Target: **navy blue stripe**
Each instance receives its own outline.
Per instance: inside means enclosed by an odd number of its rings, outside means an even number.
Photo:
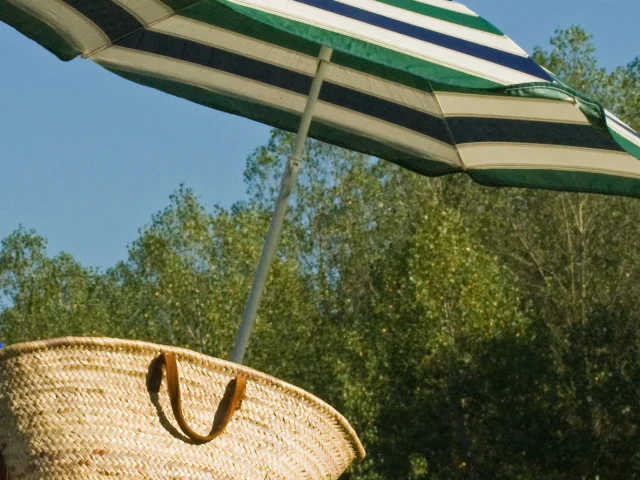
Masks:
[[[119,41],[116,45],[185,61],[257,81],[303,95],[308,95],[313,79],[312,77],[258,60],[191,41],[152,31],[142,30]],[[442,119],[423,112],[329,82],[325,82],[320,93],[320,100],[412,130],[451,145],[452,140]]]
[[[452,140],[442,119],[400,104],[373,96],[325,81],[320,94],[320,100],[355,111],[359,113],[383,120],[389,123],[399,125],[419,133],[436,139],[448,144],[452,144]]]
[[[110,0],[62,0],[67,4],[75,9],[94,23],[113,41],[120,39],[141,28],[142,24],[132,15],[124,9]]]
[[[391,31],[466,54],[549,81],[554,80],[551,76],[531,59],[482,45],[438,32],[430,30],[410,24],[333,0],[294,0],[298,2]]]
[[[474,143],[497,142],[538,144],[588,148],[617,151],[625,151],[611,138],[600,134],[589,125],[569,124],[539,121],[496,118],[468,117],[455,117],[446,119],[457,144]]]

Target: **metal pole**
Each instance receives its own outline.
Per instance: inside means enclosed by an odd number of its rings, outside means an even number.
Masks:
[[[230,361],[237,363],[242,363],[266,283],[267,277],[276,249],[279,239],[290,196],[296,182],[309,129],[322,85],[327,66],[333,52],[331,48],[323,46],[318,57],[318,66],[308,97],[306,106],[301,121],[292,153],[288,160],[283,176],[279,194],[254,280],[242,317],[242,321]]]

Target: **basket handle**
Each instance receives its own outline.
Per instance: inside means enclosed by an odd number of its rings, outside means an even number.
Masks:
[[[228,384],[224,395],[215,414],[214,421],[211,431],[208,435],[203,436],[192,430],[187,424],[184,418],[181,399],[180,383],[177,362],[175,356],[169,353],[161,353],[152,363],[148,383],[149,392],[158,393],[162,382],[163,374],[163,366],[166,371],[167,387],[173,412],[177,422],[183,433],[193,441],[201,444],[210,442],[222,434],[235,413],[240,407],[246,391],[246,379],[245,375],[239,375]]]

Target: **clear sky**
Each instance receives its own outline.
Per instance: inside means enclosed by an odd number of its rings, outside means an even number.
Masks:
[[[86,265],[106,267],[126,257],[126,248],[137,236],[137,230],[149,222],[151,215],[166,205],[170,194],[181,182],[196,190],[205,204],[227,206],[245,197],[242,173],[246,157],[254,148],[267,140],[269,130],[260,124],[205,108],[125,81],[84,60],[64,63],[0,22],[0,239],[22,224],[48,238],[52,255],[64,249]],[[627,63],[640,53],[640,0],[538,0],[534,2],[507,0],[467,0],[466,4],[498,26],[530,53],[535,45],[546,45],[555,28],[578,24],[594,35],[598,56],[609,69]]]

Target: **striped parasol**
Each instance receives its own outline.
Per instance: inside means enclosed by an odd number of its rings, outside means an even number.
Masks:
[[[633,195],[640,195],[640,139],[636,133],[598,105],[561,84],[499,30],[459,3],[443,0],[44,0],[0,0],[0,17],[66,60],[81,55],[128,79],[216,108],[289,130],[297,129],[316,70],[316,58],[322,45],[334,48],[310,132],[312,137],[384,158],[430,176],[463,171],[482,184],[529,186]]]
[[[537,63],[498,29],[460,3],[447,0],[0,0],[0,18],[66,61],[83,55],[121,77],[204,105],[300,133],[284,176],[282,190],[232,359],[241,361],[284,217],[287,199],[294,185],[306,136],[383,158],[421,174],[432,176],[463,172],[483,185],[515,186],[640,196],[640,136],[598,103],[571,89]]]

